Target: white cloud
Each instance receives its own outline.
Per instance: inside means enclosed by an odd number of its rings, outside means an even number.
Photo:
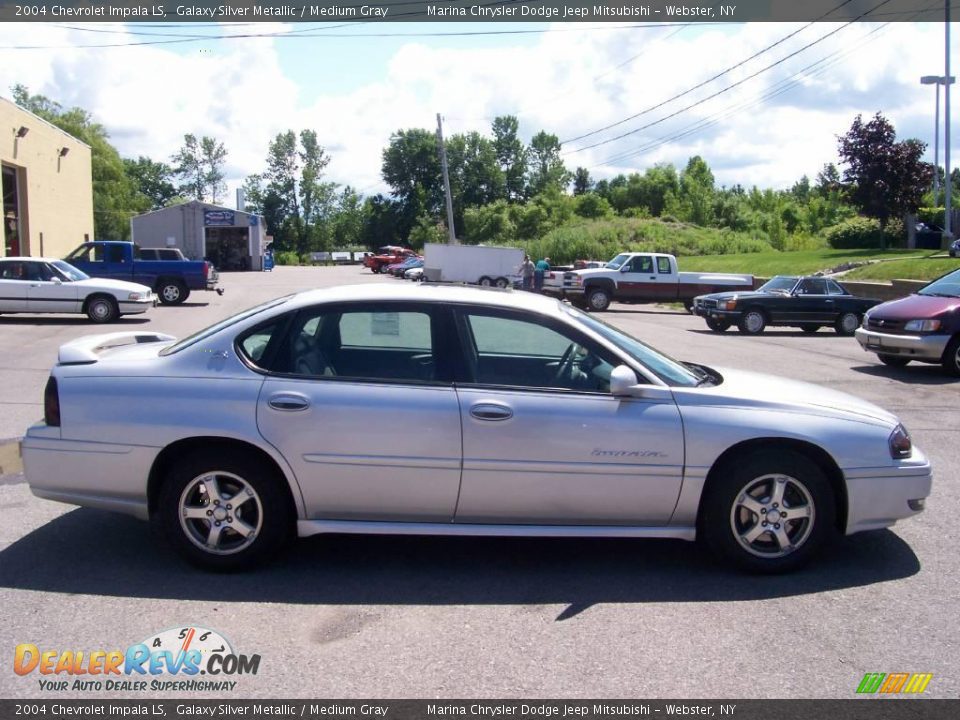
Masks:
[[[145,38],[73,31],[44,24],[0,24],[0,46],[38,44],[64,46],[44,51],[0,50],[0,88],[19,82],[66,105],[83,106],[107,127],[122,154],[166,160],[179,148],[184,132],[217,136],[228,146],[231,185],[261,170],[268,143],[276,133],[290,128],[314,127],[333,157],[328,173],[333,180],[372,192],[384,189],[379,177],[381,152],[391,132],[404,127],[433,127],[435,112],[444,112],[447,132],[487,131],[495,114],[518,114],[526,138],[543,128],[566,140],[633,115],[705,80],[802,26],[770,23],[714,29],[572,30],[569,23],[533,42],[455,49],[422,38],[400,46],[374,82],[358,83],[345,92],[309,96],[285,75],[276,48],[285,40],[270,38],[217,43],[215,52],[176,52],[164,45],[85,50],[70,45]],[[840,26],[824,24],[813,25],[770,52],[685,97],[613,129],[567,145],[566,151],[623,133],[702,100],[696,107],[618,141],[565,157],[569,166],[586,165],[595,177],[644,169],[657,161],[684,165],[691,154],[701,154],[714,169],[719,183],[787,187],[803,174],[814,175],[824,163],[836,161],[836,135],[845,131],[857,113],[884,112],[903,135],[932,140],[933,89],[919,86],[919,75],[943,73],[943,25],[894,23],[870,35],[877,26],[855,25],[712,100],[705,98]],[[814,68],[791,91],[769,98],[796,71],[821,59],[832,64]],[[711,126],[685,137],[676,137],[692,124],[714,122]],[[630,153],[636,154],[609,164],[604,161]],[[106,25],[97,28],[124,31],[125,26]],[[350,73],[347,60],[336,72]]]

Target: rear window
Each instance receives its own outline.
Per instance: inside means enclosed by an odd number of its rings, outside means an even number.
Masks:
[[[224,329],[286,302],[293,295],[287,295],[249,309],[199,331],[161,350],[160,355],[164,356],[174,354]]]

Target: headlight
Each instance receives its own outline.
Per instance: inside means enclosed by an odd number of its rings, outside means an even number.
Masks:
[[[915,319],[917,320],[910,320],[905,324],[904,329],[911,332],[934,332],[940,329],[942,321],[929,319],[925,320]]]
[[[889,437],[889,448],[891,456],[895,459],[902,459],[910,457],[912,452],[912,442],[909,434],[902,424],[898,424]]]
[[[136,292],[132,292],[128,294],[128,300],[133,301],[138,301],[148,296],[144,293]]]
[[[718,309],[725,310],[735,310],[737,302],[737,298],[736,297],[726,300],[720,300],[718,303]]]
[[[868,327],[869,322],[870,318],[869,313],[865,313],[862,319],[861,327],[866,328]]]

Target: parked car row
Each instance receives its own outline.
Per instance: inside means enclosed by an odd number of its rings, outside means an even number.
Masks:
[[[412,257],[417,255],[413,250],[399,246],[388,245],[380,247],[377,253],[366,255],[363,259],[363,265],[368,268],[374,273],[383,273],[388,266],[403,262]]]

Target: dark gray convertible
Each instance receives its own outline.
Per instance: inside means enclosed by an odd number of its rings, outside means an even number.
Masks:
[[[700,296],[694,299],[692,311],[697,315],[704,317],[709,328],[716,332],[723,332],[735,324],[741,332],[752,335],[762,333],[767,326],[794,326],[810,333],[816,332],[823,326],[832,326],[839,335],[853,336],[867,310],[881,301],[852,296],[840,283],[828,278],[813,276],[776,276],[755,291],[717,293]]]

